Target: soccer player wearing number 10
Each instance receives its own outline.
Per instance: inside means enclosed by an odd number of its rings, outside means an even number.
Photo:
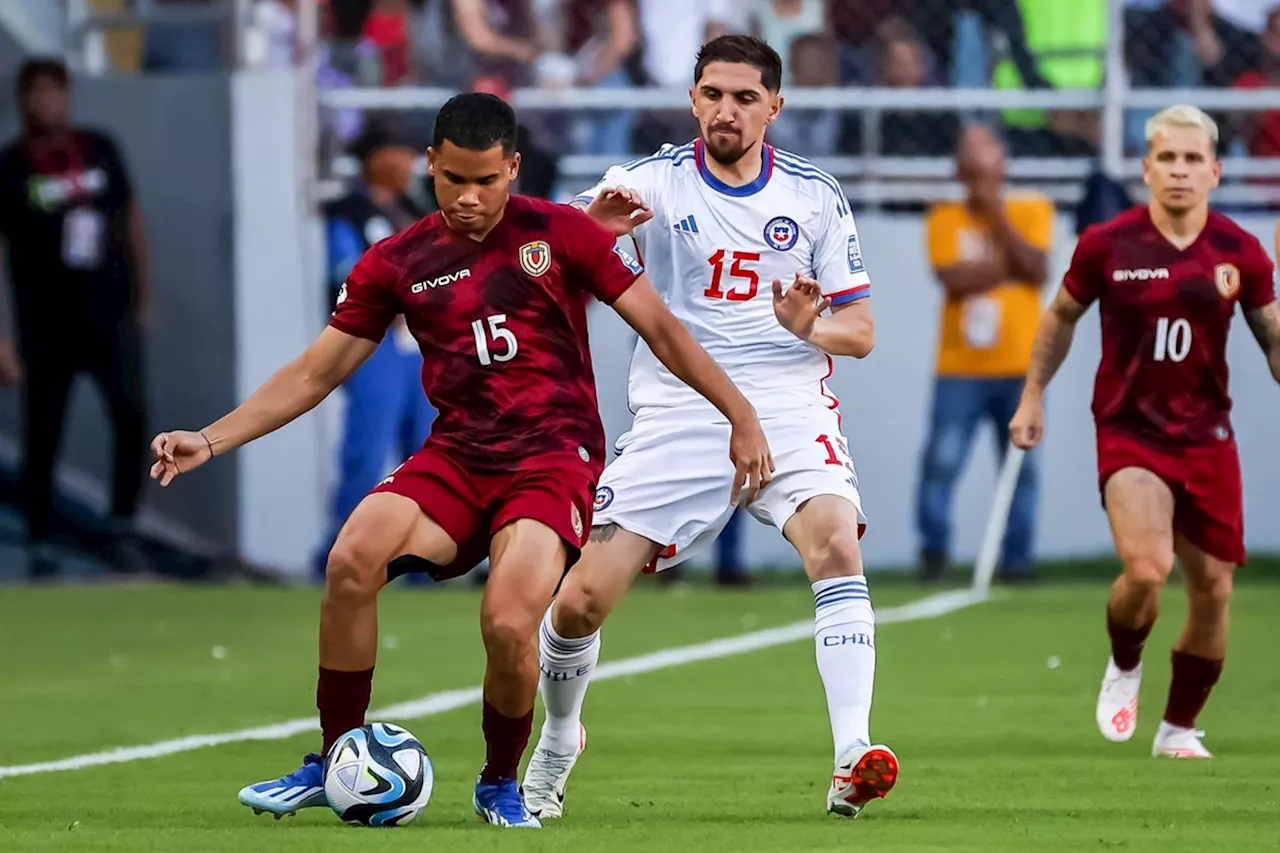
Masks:
[[[575,201],[617,234],[631,234],[667,303],[755,405],[778,464],[775,478],[749,509],[759,520],[778,528],[799,552],[815,598],[815,652],[832,728],[835,766],[825,805],[830,812],[850,817],[895,785],[899,762],[892,751],[871,741],[869,727],[875,665],[875,620],[858,546],[865,519],[836,399],[826,385],[835,355],[866,356],[874,344],[869,283],[851,210],[839,184],[807,161],[764,144],[765,129],[780,109],[780,57],[764,41],[735,34],[710,41],[699,51],[690,96],[701,133],[694,141],[609,170],[598,185]],[[733,512],[726,495],[733,473],[722,461],[729,426],[639,344],[628,377],[633,426],[617,443],[621,454],[607,466],[595,496],[595,527],[578,566],[570,572],[542,626],[542,690],[547,717],[522,784],[530,809],[545,818],[562,815],[565,785],[585,742],[579,714],[600,651],[599,626],[640,572],[674,566],[713,542]]]
[[[539,827],[517,791],[516,770],[530,734],[538,681],[536,638],[539,623],[566,568],[575,562],[590,527],[593,491],[604,463],[604,440],[587,341],[586,310],[589,295],[611,305],[659,354],[664,363],[700,391],[733,423],[733,441],[718,454],[754,489],[770,474],[768,444],[750,403],[666,308],[636,261],[616,247],[612,234],[569,206],[507,194],[519,167],[515,114],[497,97],[476,93],[456,96],[441,107],[427,160],[441,210],[367,250],[343,284],[329,326],[299,359],[279,371],[237,409],[199,432],[168,432],[155,438],[153,475],[166,486],[175,476],[283,426],[315,406],[373,353],[397,315],[403,315],[424,356],[422,385],[439,413],[428,442],[362,500],[343,527],[329,555],[320,621],[320,664],[317,698],[324,747],[295,772],[241,789],[239,801],[259,812],[287,815],[301,808],[325,806],[324,755],[344,733],[365,724],[377,646],[377,593],[403,570],[424,570],[442,578],[464,574],[487,556],[492,568],[480,607],[480,631],[487,655],[481,719],[487,754],[474,794],[474,810],[488,822],[505,827]]]
[[[1260,242],[1225,216],[1209,211],[1209,194],[1220,178],[1216,124],[1198,108],[1176,105],[1153,117],[1147,124],[1148,151],[1142,165],[1152,200],[1082,234],[1059,295],[1040,323],[1021,404],[1010,425],[1013,442],[1024,449],[1037,444],[1043,433],[1042,391],[1068,352],[1075,324],[1090,304],[1099,302],[1103,346],[1093,396],[1100,488],[1123,572],[1111,589],[1106,615],[1111,649],[1096,707],[1096,722],[1106,740],[1129,741],[1137,727],[1142,649],[1157,617],[1161,591],[1177,557],[1184,574],[1189,602],[1188,617],[1172,653],[1172,679],[1162,721],[1154,737],[1153,756],[1210,758],[1195,723],[1222,671],[1227,639],[1227,613],[1235,566],[1244,562],[1241,468],[1230,420],[1226,348],[1229,326],[1238,305],[1267,357],[1272,375],[1280,382],[1280,314],[1273,283],[1273,266]]]

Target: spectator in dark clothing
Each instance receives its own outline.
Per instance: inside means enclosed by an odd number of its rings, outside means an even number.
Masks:
[[[1191,86],[1230,87],[1243,72],[1259,67],[1260,45],[1256,35],[1232,24],[1212,11],[1211,0],[1169,0],[1155,9],[1126,9],[1126,59],[1134,87]]]
[[[1242,111],[1232,116],[1229,125],[1235,137],[1243,140],[1250,155],[1256,157],[1280,157],[1280,111],[1270,110],[1266,111]],[[1244,89],[1280,89],[1280,5],[1271,10],[1267,17],[1266,26],[1259,39],[1260,47],[1260,59],[1256,68],[1244,71],[1234,82],[1234,87]],[[1276,179],[1262,178],[1253,181],[1275,184]]]
[[[397,317],[374,353],[343,383],[346,410],[339,453],[338,475],[330,503],[329,527],[313,562],[317,577],[323,577],[325,560],[344,523],[361,499],[398,463],[420,448],[428,435],[436,413],[421,389],[422,356],[402,317]],[[375,243],[405,229],[426,214],[409,196],[417,151],[402,142],[394,129],[376,126],[368,129],[352,148],[361,163],[361,177],[344,196],[328,204],[325,209],[330,306],[338,301],[341,286],[360,257]]]
[[[79,372],[89,372],[105,393],[114,429],[113,529],[118,535],[117,569],[139,569],[142,557],[129,539],[140,490],[146,444],[141,338],[148,308],[148,266],[142,221],[123,159],[111,138],[103,132],[70,126],[68,73],[57,60],[30,60],[21,68],[17,86],[23,131],[20,137],[0,152],[0,231],[7,240],[9,270],[16,312],[18,347],[24,368],[23,421],[25,464],[22,492],[27,515],[32,575],[52,574],[58,570],[49,546],[53,512],[53,471],[72,381]]]
[[[915,30],[926,53],[936,60],[932,74],[942,80],[949,80],[956,15],[964,10],[977,12],[988,29],[1001,32],[1005,36],[1010,56],[1028,88],[1049,87],[1028,47],[1021,14],[1015,0],[959,0],[950,3],[937,0],[829,0],[827,7],[828,30],[847,48],[842,55],[842,82],[854,84],[874,84],[877,65],[875,55],[881,25],[896,18],[908,24]]]
[[[857,114],[847,115],[843,148],[849,151],[875,152],[898,157],[945,156],[954,149],[960,121],[955,113],[938,111],[886,110],[882,114],[879,130],[879,142],[864,138],[862,117]],[[911,89],[930,86],[927,50],[915,29],[902,19],[890,19],[882,24],[878,33],[876,84],[890,88]]]

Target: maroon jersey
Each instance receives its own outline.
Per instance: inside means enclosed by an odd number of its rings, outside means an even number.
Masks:
[[[402,313],[424,356],[423,388],[438,413],[429,442],[443,446],[463,465],[490,471],[510,470],[530,456],[570,451],[602,467],[605,448],[589,349],[586,312],[589,294],[610,305],[642,274],[638,263],[616,246],[614,237],[578,209],[513,194],[498,225],[479,243],[447,228],[438,212],[368,249],[344,283],[329,324],[345,333],[380,342],[394,317]]]
[[[1102,338],[1101,358],[1096,376],[1092,410],[1099,429],[1111,427],[1160,444],[1195,445],[1224,440],[1231,435],[1226,349],[1229,327],[1237,304],[1246,312],[1275,300],[1272,262],[1258,240],[1222,214],[1211,213],[1201,235],[1183,251],[1176,248],[1156,228],[1146,206],[1130,210],[1082,234],[1062,286],[1082,305],[1099,301]]]

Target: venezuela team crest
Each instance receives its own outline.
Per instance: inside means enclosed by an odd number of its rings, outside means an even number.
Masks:
[[[1231,299],[1238,291],[1240,287],[1240,274],[1238,269],[1235,265],[1228,263],[1215,265],[1214,274],[1216,287],[1222,298]]]
[[[544,241],[533,241],[520,246],[519,257],[521,267],[528,275],[536,277],[542,275],[548,271],[551,265],[551,255],[550,246]]]

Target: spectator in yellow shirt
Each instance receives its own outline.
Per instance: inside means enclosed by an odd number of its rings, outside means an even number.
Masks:
[[[965,201],[935,204],[927,213],[926,226],[931,265],[945,293],[940,329],[932,410],[917,497],[917,523],[922,542],[920,573],[925,580],[938,580],[946,571],[952,539],[951,519],[954,488],[969,455],[975,431],[984,419],[990,423],[1002,459],[1007,447],[1005,427],[1017,407],[1040,311],[1040,289],[1046,277],[1047,255],[1051,245],[1054,210],[1051,201],[1042,195],[1006,193],[1004,148],[989,128],[974,124],[962,132],[956,152],[957,177],[968,188]],[[1030,454],[1022,467],[1003,544],[1000,578],[1010,581],[1033,579],[1033,541],[1037,496],[1035,459]]]

